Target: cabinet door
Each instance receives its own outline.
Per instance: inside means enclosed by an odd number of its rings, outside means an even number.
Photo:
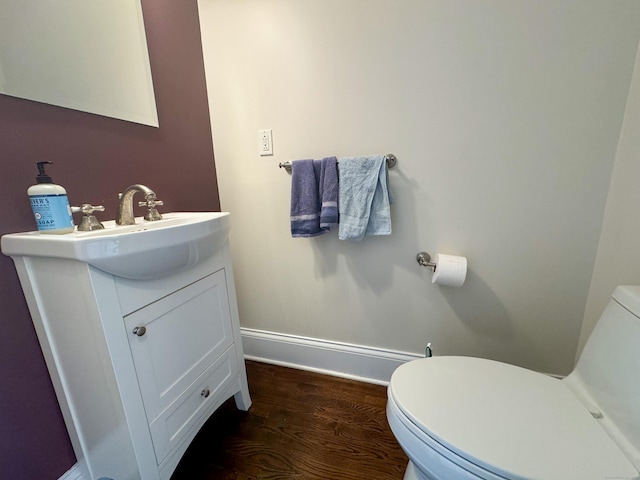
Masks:
[[[129,333],[129,342],[144,403],[148,422],[151,423],[203,373],[233,342],[230,313],[224,268],[151,304],[125,317],[125,325]]]

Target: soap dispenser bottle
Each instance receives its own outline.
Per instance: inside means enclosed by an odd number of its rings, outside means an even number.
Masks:
[[[39,173],[36,178],[37,184],[29,187],[27,191],[35,218],[38,230],[42,233],[62,234],[73,232],[74,228],[73,218],[66,191],[62,186],[53,183],[51,177],[45,173],[45,165],[53,163],[49,161],[36,162]]]

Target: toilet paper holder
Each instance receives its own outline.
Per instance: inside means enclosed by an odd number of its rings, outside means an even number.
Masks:
[[[432,262],[431,261],[431,257],[429,253],[425,252],[419,252],[416,257],[416,259],[419,265],[422,266],[431,268],[435,271],[436,267],[436,263]]]

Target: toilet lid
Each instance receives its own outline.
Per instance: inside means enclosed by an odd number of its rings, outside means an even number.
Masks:
[[[598,422],[561,381],[551,377],[508,364],[477,358],[452,356],[427,358],[409,362],[396,369],[389,384],[389,398],[415,427],[415,432],[428,436],[456,455],[495,474],[512,479],[598,479],[613,478],[638,479],[638,472],[601,427]]]

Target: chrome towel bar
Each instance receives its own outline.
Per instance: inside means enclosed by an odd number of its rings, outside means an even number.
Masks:
[[[391,154],[386,154],[385,158],[387,165],[388,168],[392,168],[396,166],[397,162],[397,158],[395,155]],[[279,163],[279,168],[284,168],[288,173],[292,173],[292,162],[290,161],[286,161],[288,162],[283,162]]]

